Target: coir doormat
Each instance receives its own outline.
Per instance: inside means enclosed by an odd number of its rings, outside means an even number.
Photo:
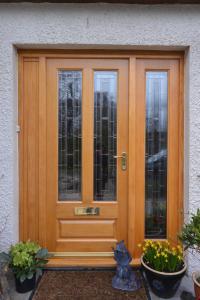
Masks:
[[[140,278],[142,287],[138,290],[133,292],[126,292],[118,290],[112,288],[112,279],[115,273],[115,270],[46,270],[40,280],[35,291],[31,295],[30,299],[35,300],[99,300],[130,300],[128,299],[143,300],[150,299],[147,287],[143,277],[139,270],[136,271],[137,276]]]

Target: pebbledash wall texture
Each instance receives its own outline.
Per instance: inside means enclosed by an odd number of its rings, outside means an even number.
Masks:
[[[185,50],[185,56],[185,165],[184,176],[185,218],[187,218],[187,213],[194,211],[200,206],[200,159],[200,5],[157,5],[153,6],[109,4],[24,4],[0,4],[0,229],[6,221],[5,229],[0,236],[0,249],[7,249],[10,244],[18,240],[19,232],[18,228],[19,210],[18,149],[18,135],[15,130],[18,120],[17,55],[17,48],[71,48],[136,49]],[[196,262],[191,256],[189,259],[190,271],[195,267]]]

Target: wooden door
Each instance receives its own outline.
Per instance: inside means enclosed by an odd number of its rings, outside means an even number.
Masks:
[[[177,235],[183,220],[183,58],[182,53],[141,52],[125,51],[120,52],[70,51],[57,52],[51,51],[26,51],[19,53],[19,116],[20,132],[19,137],[20,173],[20,240],[32,239],[61,257],[50,262],[52,266],[77,265],[113,265],[112,248],[116,242],[123,239],[134,258],[133,263],[139,264],[140,251],[137,245],[146,238],[157,239],[167,239],[173,243],[177,243]]]
[[[98,252],[111,253],[116,242],[123,239],[127,244],[127,167],[128,145],[128,60],[96,59],[48,59],[47,64],[47,159],[46,163],[47,167],[47,199],[46,218],[47,222],[46,243],[49,250],[53,252],[73,252],[74,256],[78,252]],[[124,153],[125,157],[119,157]]]

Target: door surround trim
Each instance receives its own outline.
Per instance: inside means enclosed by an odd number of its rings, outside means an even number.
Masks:
[[[124,58],[129,60],[129,156],[133,158],[129,161],[128,180],[128,247],[134,258],[135,256],[135,239],[136,225],[133,221],[137,213],[133,199],[137,198],[135,191],[135,182],[132,178],[136,178],[136,174],[137,170],[134,169],[134,158],[136,155],[136,144],[130,141],[134,140],[136,132],[135,124],[133,120],[135,112],[136,90],[136,59],[178,59],[180,63],[180,101],[182,105],[179,106],[179,167],[178,173],[179,173],[178,185],[179,189],[178,200],[179,211],[177,216],[179,225],[181,227],[183,220],[183,186],[184,152],[184,53],[179,51],[132,51],[122,50],[118,51],[112,50],[18,50],[19,64],[19,123],[21,130],[19,134],[19,179],[20,201],[20,211],[19,215],[20,225],[20,240],[24,240],[27,236],[27,230],[29,221],[26,215],[27,203],[25,195],[25,191],[27,182],[24,178],[24,168],[27,168],[24,164],[24,132],[23,128],[25,115],[23,103],[24,99],[23,74],[23,62],[38,62],[39,81],[43,82],[38,90],[39,104],[39,111],[44,109],[46,98],[46,92],[44,82],[46,78],[46,59],[51,58],[108,58]],[[45,184],[44,179],[44,173],[46,169],[45,164],[41,164],[46,144],[43,138],[45,133],[43,129],[39,131],[39,140],[43,146],[38,148],[38,154],[40,169],[40,174],[38,178],[41,182],[38,193],[39,198],[35,208],[35,212],[45,209],[45,205],[39,200],[45,197],[46,190],[41,186]],[[34,227],[35,232],[35,236],[38,236],[38,241],[44,240],[44,233],[40,231],[41,225],[45,222],[44,217],[35,213],[35,221],[39,223]],[[66,260],[62,260],[64,265],[71,264]],[[86,262],[82,264],[90,264],[90,259],[88,257]],[[91,258],[91,266],[95,260]],[[104,266],[103,258],[99,258]],[[56,260],[58,264],[58,258]]]

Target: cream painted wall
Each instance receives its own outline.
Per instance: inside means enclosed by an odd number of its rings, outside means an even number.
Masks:
[[[185,82],[185,212],[194,210],[200,206],[200,180],[197,176],[200,172],[200,5],[157,5],[153,6],[129,5],[93,4],[0,4],[0,226],[3,226],[4,220],[7,219],[6,227],[0,238],[0,249],[7,249],[10,244],[18,240],[18,159],[16,126],[17,122],[17,59],[16,48],[77,48],[148,49],[186,49]],[[191,257],[190,262],[191,269],[195,266],[196,262]]]

